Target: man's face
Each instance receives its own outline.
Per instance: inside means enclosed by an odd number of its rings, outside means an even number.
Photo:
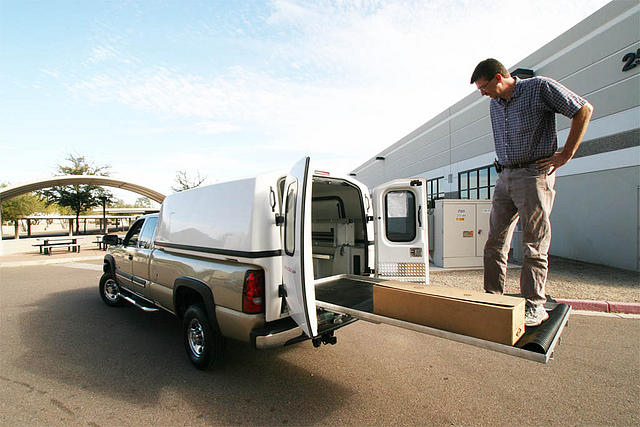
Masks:
[[[493,99],[497,98],[499,94],[497,88],[498,79],[499,75],[495,75],[491,80],[487,80],[483,78],[476,80],[475,84],[477,88],[483,96],[488,96]]]

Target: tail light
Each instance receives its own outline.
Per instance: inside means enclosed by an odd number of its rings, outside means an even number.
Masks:
[[[243,297],[243,312],[252,314],[264,312],[264,284],[265,282],[263,270],[251,270],[246,273],[244,282]]]

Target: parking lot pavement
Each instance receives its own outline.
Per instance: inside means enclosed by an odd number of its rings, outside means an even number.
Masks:
[[[180,323],[165,312],[146,314],[131,307],[109,308],[100,300],[97,288],[100,260],[79,263],[0,269],[0,425],[49,424],[133,425],[256,424],[308,425],[313,424],[474,424],[508,425],[529,424],[603,424],[640,425],[638,379],[640,372],[640,319],[608,316],[572,315],[553,360],[545,365],[397,328],[360,321],[338,331],[338,345],[314,349],[309,341],[281,349],[258,352],[241,343],[228,342],[224,364],[204,373],[193,368],[186,357],[181,340]]]

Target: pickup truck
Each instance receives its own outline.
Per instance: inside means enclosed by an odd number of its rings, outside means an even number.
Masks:
[[[118,306],[129,303],[145,311],[165,310],[181,319],[185,350],[192,363],[201,370],[222,360],[225,339],[243,341],[260,350],[311,340],[315,346],[336,343],[335,331],[360,319],[378,323],[387,323],[544,362],[548,361],[568,317],[568,309],[554,316],[555,331],[542,334],[548,342],[544,349],[530,350],[486,341],[378,315],[371,310],[372,286],[390,280],[429,284],[425,180],[420,178],[395,180],[376,187],[371,195],[365,186],[351,177],[332,176],[324,172],[313,172],[309,158],[303,158],[287,173],[275,173],[188,190],[168,196],[163,202],[159,213],[142,216],[131,227],[123,239],[107,234],[102,240],[111,246],[104,259],[103,274],[99,284],[100,295],[108,306]]]

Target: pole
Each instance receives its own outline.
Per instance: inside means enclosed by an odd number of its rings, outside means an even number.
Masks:
[[[101,201],[102,201],[103,215],[103,228],[104,226],[103,234],[108,234],[108,228],[106,220],[106,197],[102,196],[104,197],[100,197]]]

